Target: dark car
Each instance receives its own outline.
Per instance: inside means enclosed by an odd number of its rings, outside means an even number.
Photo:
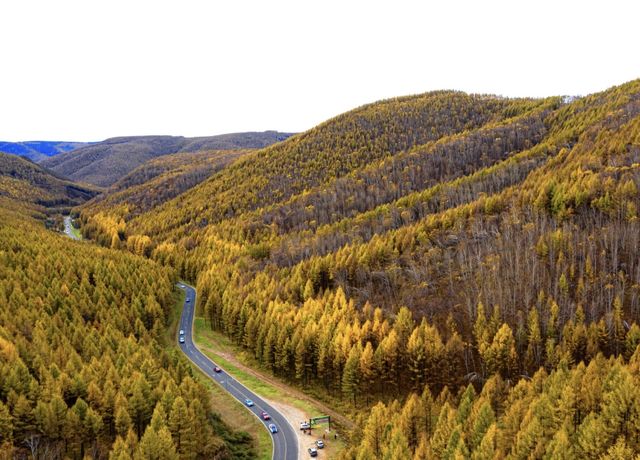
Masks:
[[[269,429],[271,432],[272,433],[277,433],[278,431],[278,430],[275,424],[271,423],[273,424],[269,424]]]
[[[261,413],[261,418],[262,416],[263,420],[269,420],[271,418],[269,414],[267,412],[263,411]]]
[[[216,366],[214,368],[214,372],[219,373],[222,371],[220,367]]]
[[[316,448],[309,448],[308,451],[311,457],[317,457],[318,453]]]

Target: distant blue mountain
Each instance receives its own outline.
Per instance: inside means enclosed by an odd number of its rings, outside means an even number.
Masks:
[[[54,156],[60,153],[68,152],[84,146],[90,145],[91,143],[59,141],[37,141],[15,142],[8,142],[0,141],[0,152],[8,153],[25,157],[37,163],[49,157]]]

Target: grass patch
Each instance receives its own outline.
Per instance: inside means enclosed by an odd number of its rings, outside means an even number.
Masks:
[[[287,394],[279,388],[274,386],[239,368],[220,355],[211,350],[222,344],[227,349],[234,347],[227,338],[208,329],[205,324],[203,318],[197,317],[194,323],[194,339],[198,345],[202,345],[201,350],[212,359],[224,367],[225,371],[229,373],[254,392],[269,399],[284,401],[300,409],[309,414],[314,414],[319,413],[317,408],[307,402],[291,396]]]
[[[195,379],[206,387],[210,393],[212,406],[221,419],[223,425],[220,430],[216,426],[216,431],[223,437],[232,452],[232,458],[236,459],[247,458],[256,458],[260,460],[270,460],[272,453],[272,441],[270,435],[256,417],[244,408],[241,403],[231,396],[218,385],[200,371],[198,367],[189,361],[192,368]],[[240,455],[246,450],[247,444],[246,440],[247,436],[256,456],[245,456]]]
[[[227,355],[233,354],[240,363],[253,369],[258,369],[266,375],[272,376],[255,362],[247,362],[246,356],[229,338],[218,332],[211,330],[205,323],[204,318],[196,317],[194,322],[193,337],[202,352],[224,368],[225,372],[231,375],[252,391],[268,399],[289,404],[301,410],[310,416],[317,416],[323,414],[323,410],[311,401],[300,399],[286,391],[286,384],[282,383],[283,387],[273,385],[240,368],[213,350],[218,350]],[[333,440],[333,435],[329,435],[327,442],[326,455],[334,456],[345,447],[345,439],[341,435],[337,440]],[[314,437],[309,437],[309,446],[301,443],[300,448],[303,452],[313,444]],[[346,429],[332,420],[332,428],[337,428],[344,433]]]
[[[77,228],[72,224],[70,227],[71,234],[76,238],[80,240],[82,240],[82,235],[79,228]]]

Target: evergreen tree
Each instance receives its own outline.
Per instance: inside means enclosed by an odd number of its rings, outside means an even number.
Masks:
[[[475,419],[471,432],[471,436],[469,442],[470,450],[473,451],[479,446],[486,434],[489,428],[495,421],[495,416],[490,404],[488,401],[484,401],[480,407],[478,414]]]
[[[372,408],[366,424],[363,430],[363,439],[362,444],[368,452],[378,453],[382,451],[386,434],[388,420],[386,406],[380,402]]]
[[[161,428],[157,433],[151,426],[147,426],[144,434],[138,445],[134,458],[136,460],[176,460],[180,458],[177,452],[169,431],[166,427]]]
[[[474,460],[494,460],[497,456],[496,439],[498,431],[495,423],[488,428],[479,445],[477,449],[473,450],[471,458]]]
[[[352,346],[346,363],[344,367],[342,379],[342,391],[344,395],[351,399],[355,406],[356,400],[356,395],[361,391],[360,384],[360,361],[362,349],[360,343],[355,344],[357,345]]]
[[[13,437],[13,419],[9,410],[5,404],[0,400],[0,444],[7,441],[11,441]]]
[[[366,396],[367,403],[369,402],[370,392],[373,390],[375,371],[374,350],[370,341],[367,341],[360,357],[359,368],[360,379],[362,391]]]
[[[431,447],[434,455],[438,458],[442,458],[444,456],[452,434],[455,427],[455,411],[445,402],[440,412],[434,433],[431,439]]]
[[[188,410],[186,403],[182,397],[178,396],[174,401],[171,412],[168,419],[168,426],[178,453],[181,458],[194,458],[196,453],[195,450],[195,444],[193,424],[193,420]]]

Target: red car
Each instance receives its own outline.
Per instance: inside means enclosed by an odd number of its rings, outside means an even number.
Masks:
[[[268,420],[270,419],[270,415],[267,412],[263,411],[261,413],[261,418],[262,416],[263,420]]]
[[[214,372],[219,373],[221,372],[221,368],[217,366],[214,367]]]

